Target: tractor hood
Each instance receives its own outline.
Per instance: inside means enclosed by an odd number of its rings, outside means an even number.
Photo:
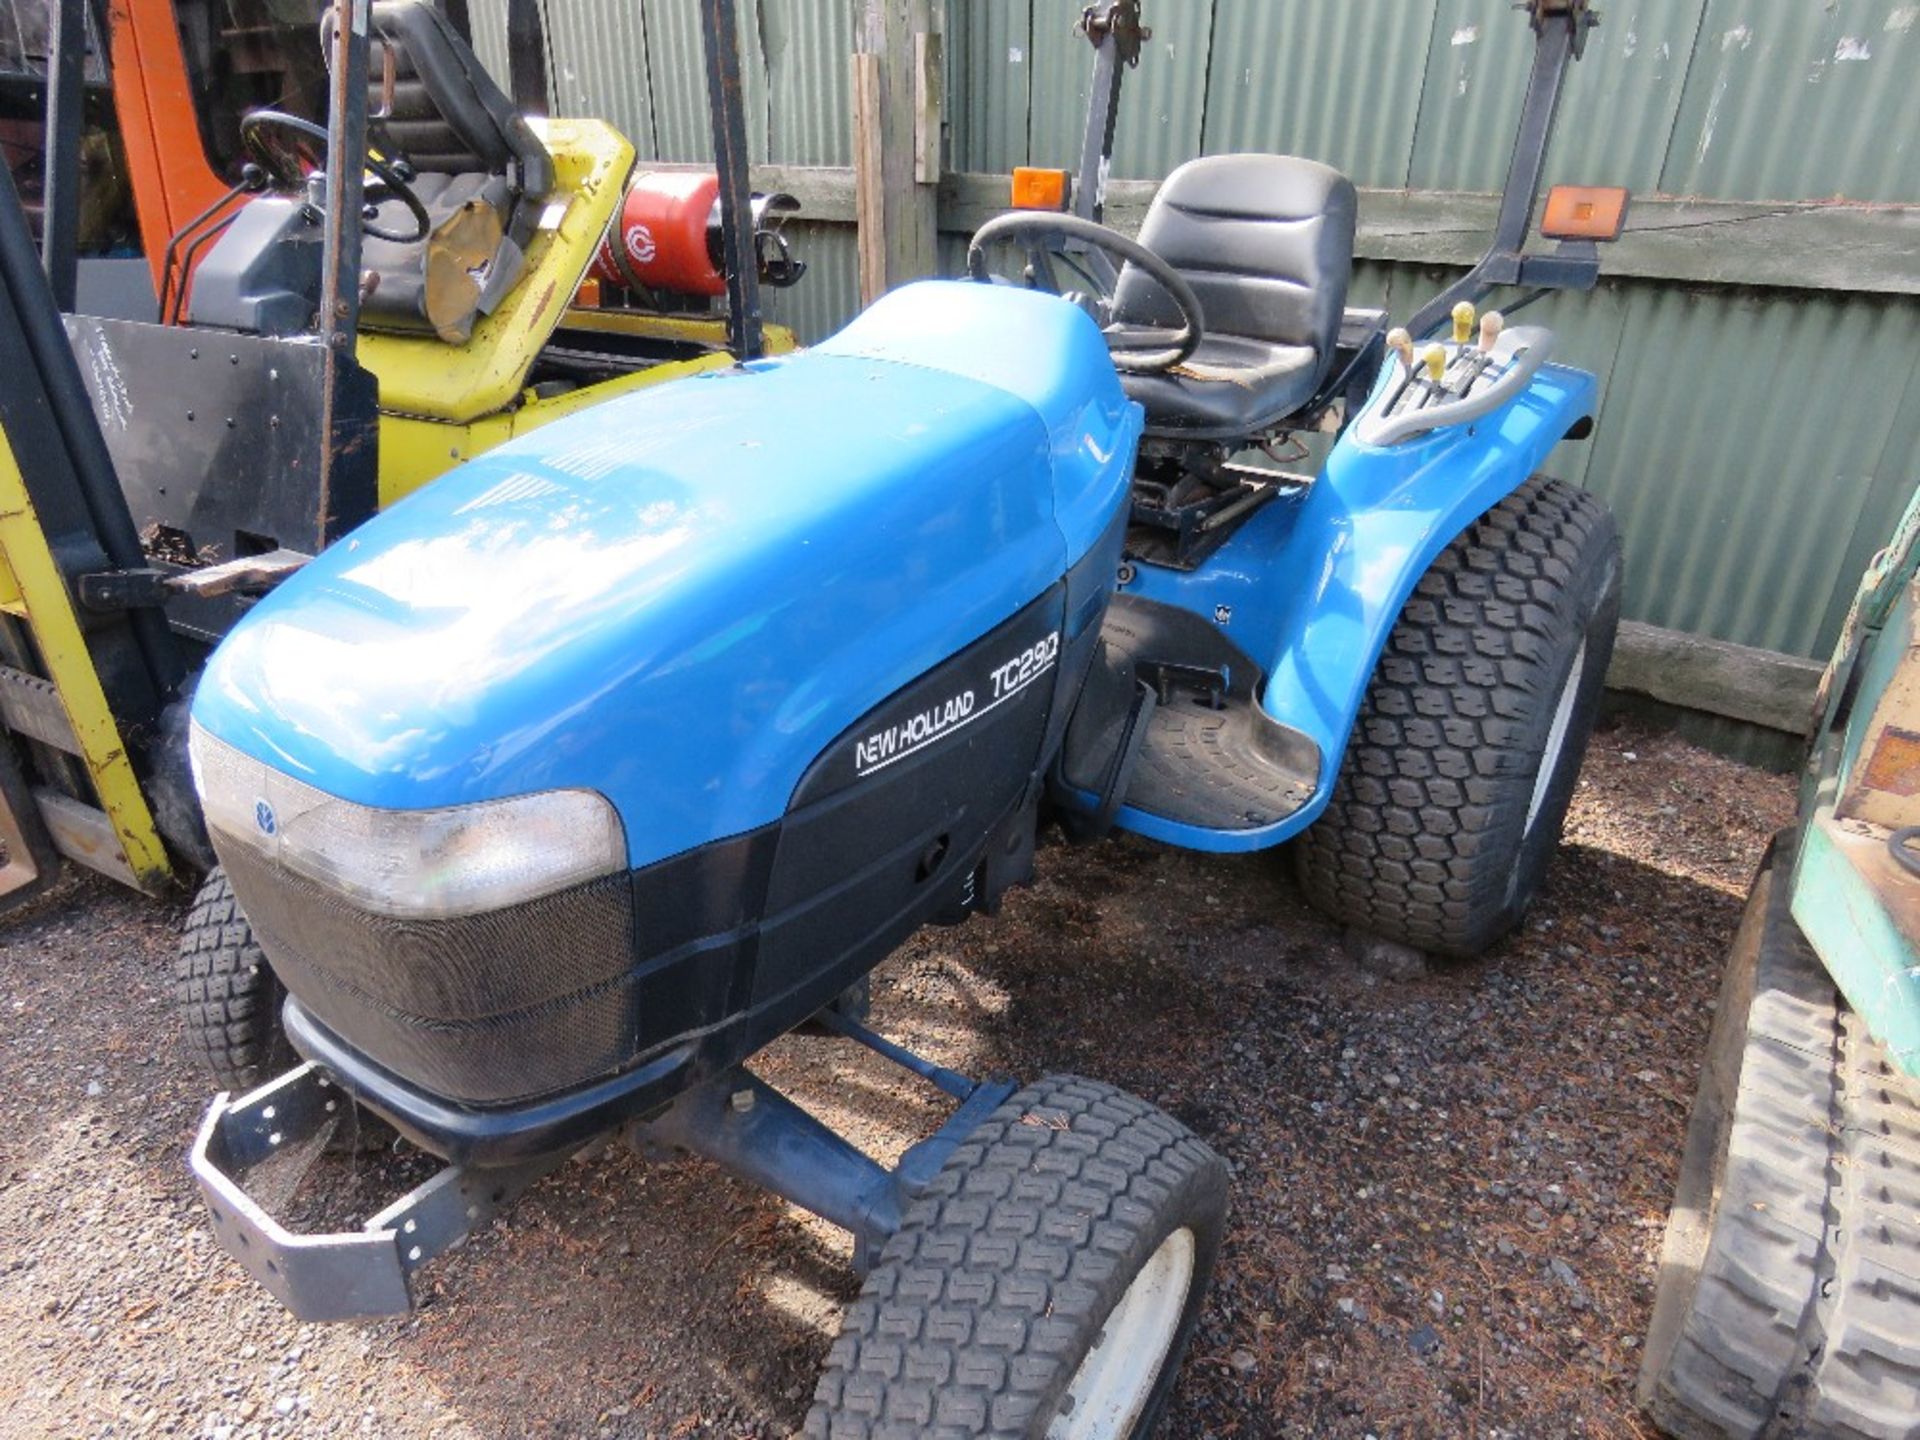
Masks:
[[[616,804],[635,866],[777,820],[810,762],[873,706],[1043,593],[1090,547],[1123,506],[1141,418],[1122,394],[1095,325],[1072,305],[1023,290],[931,281],[894,292],[830,342],[802,355],[701,375],[613,400],[504,446],[444,477],[336,544],[261,602],[216,651],[195,696],[194,719],[204,732],[274,769],[338,798],[387,810],[447,807],[552,789],[598,790]]]

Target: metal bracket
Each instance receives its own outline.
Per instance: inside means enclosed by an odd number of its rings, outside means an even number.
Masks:
[[[82,608],[95,613],[117,613],[164,604],[167,593],[167,573],[159,569],[144,567],[94,572],[80,575],[75,585]]]
[[[1589,271],[1562,254],[1542,258],[1522,254],[1531,234],[1544,163],[1555,122],[1568,66],[1581,56],[1586,34],[1600,19],[1587,0],[1519,0],[1515,8],[1527,10],[1536,36],[1535,51],[1492,239],[1485,255],[1474,268],[1420,308],[1406,326],[1416,340],[1430,336],[1446,319],[1457,300],[1476,301],[1497,285],[1516,283],[1524,273],[1530,282],[1553,288],[1570,281],[1572,288],[1589,289],[1597,276],[1597,260]]]
[[[1161,702],[1160,693],[1149,679],[1135,673],[1133,693],[1119,735],[1101,775],[1098,789],[1090,801],[1064,778],[1064,771],[1056,770],[1056,800],[1064,814],[1069,838],[1075,843],[1085,843],[1106,838],[1111,833],[1116,815],[1125,801],[1145,741],[1149,733],[1151,717]]]
[[[1573,57],[1577,59],[1583,56],[1587,32],[1600,23],[1599,12],[1591,8],[1591,0],[1516,0],[1514,8],[1529,10],[1531,24],[1536,33],[1541,32],[1548,23],[1557,18],[1566,18],[1572,26],[1571,43]]]
[[[1107,0],[1102,4],[1089,5],[1083,12],[1078,27],[1094,46],[1095,62],[1088,93],[1088,107],[1080,163],[1071,192],[1071,214],[1096,222],[1103,222],[1106,188],[1124,69],[1138,65],[1142,45],[1153,32],[1141,26],[1139,0]],[[1110,290],[1118,277],[1110,258],[1097,248],[1086,251],[1096,278]]]
[[[824,1013],[819,1019],[828,1027],[923,1077],[963,1101],[938,1131],[908,1150],[894,1169],[881,1165],[799,1105],[744,1069],[733,1070],[688,1091],[655,1118],[628,1126],[625,1138],[644,1154],[681,1151],[707,1158],[748,1183],[773,1192],[853,1234],[855,1270],[864,1275],[888,1240],[899,1229],[906,1207],[924,1190],[959,1144],[1019,1087],[1010,1079],[973,1082],[889,1042],[847,1018]]]
[[[235,1100],[223,1091],[210,1106],[191,1151],[190,1166],[221,1246],[301,1321],[340,1321],[403,1314],[411,1309],[410,1277],[418,1267],[458,1244],[570,1156],[571,1149],[503,1168],[447,1167],[366,1221],[359,1231],[301,1235],[288,1230],[245,1191],[242,1179],[271,1160],[310,1166],[330,1128],[350,1117],[351,1100],[311,1061]],[[626,1138],[642,1151],[681,1150],[711,1159],[732,1173],[797,1203],[853,1234],[856,1268],[863,1274],[901,1224],[906,1208],[929,1184],[962,1141],[1018,1088],[1012,1079],[972,1082],[882,1039],[856,1022],[840,1021],[840,1032],[938,1084],[963,1102],[933,1135],[908,1149],[897,1167],[887,1168],[743,1068],[728,1071],[685,1092],[654,1119],[629,1125]]]
[[[1136,671],[1142,683],[1150,687],[1158,704],[1170,704],[1176,692],[1190,692],[1202,706],[1217,711],[1226,710],[1231,688],[1231,678],[1225,668],[1156,660],[1136,661]]]
[[[567,1158],[566,1153],[507,1168],[478,1170],[449,1166],[374,1216],[359,1231],[312,1235],[289,1232],[244,1191],[240,1179],[268,1160],[310,1146],[317,1156],[319,1139],[333,1126],[349,1119],[351,1101],[310,1061],[234,1101],[223,1091],[209,1108],[190,1154],[190,1168],[208,1209],[218,1243],[293,1314],[302,1321],[342,1321],[406,1314],[411,1308],[409,1277],[419,1266],[456,1245]]]
[[[1117,60],[1130,67],[1138,67],[1143,44],[1152,38],[1152,30],[1141,25],[1141,12],[1138,0],[1109,0],[1104,4],[1089,5],[1084,10],[1077,28],[1097,49],[1110,39],[1114,42]]]

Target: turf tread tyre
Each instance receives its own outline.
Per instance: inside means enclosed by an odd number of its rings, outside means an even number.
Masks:
[[[1148,1104],[1107,1085],[1071,1076],[1053,1076],[1016,1093],[964,1141],[909,1209],[844,1318],[803,1430],[810,1440],[1024,1439],[1044,1434],[1085,1354],[1134,1275],[1165,1237],[1184,1225],[1195,1233],[1194,1269],[1186,1307],[1136,1434],[1150,1430],[1164,1404],[1195,1322],[1225,1225],[1225,1164],[1184,1126]]]
[[[1375,934],[1442,956],[1476,956],[1523,916],[1557,840],[1595,714],[1619,619],[1620,545],[1612,517],[1600,501],[1566,482],[1535,476],[1475,521],[1444,549],[1417,583],[1389,636],[1360,709],[1327,809],[1294,847],[1296,869],[1308,899],[1324,912]],[[1563,682],[1582,653],[1583,666],[1556,768],[1532,825],[1527,816]]]
[[[269,965],[235,897],[223,868],[214,868],[196,894],[182,932],[176,959],[176,996],[188,1050],[225,1089],[238,1093],[249,1090],[297,1062],[280,1021],[285,990]]]

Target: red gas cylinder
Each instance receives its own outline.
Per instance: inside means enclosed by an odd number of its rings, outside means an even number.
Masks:
[[[717,296],[725,293],[725,278],[714,264],[709,251],[708,230],[718,196],[718,175],[709,171],[657,171],[636,173],[595,259],[592,273],[606,283],[699,296]]]

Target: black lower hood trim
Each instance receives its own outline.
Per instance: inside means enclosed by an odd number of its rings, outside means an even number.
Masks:
[[[453,1164],[476,1166],[510,1165],[570,1151],[627,1121],[661,1108],[687,1086],[700,1049],[696,1040],[678,1046],[629,1071],[581,1088],[517,1106],[483,1109],[458,1106],[417,1089],[378,1066],[328,1031],[290,997],[282,1010],[286,1034],[300,1055],[321,1065],[351,1097],[385,1119],[410,1140]]]

